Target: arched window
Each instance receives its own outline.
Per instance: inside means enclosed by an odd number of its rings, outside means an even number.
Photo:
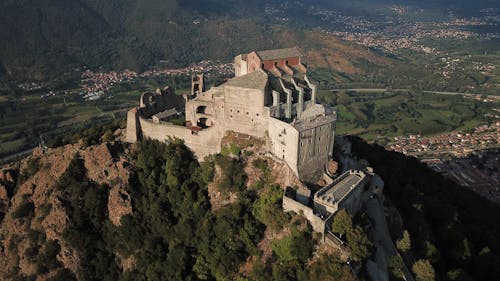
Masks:
[[[209,126],[208,122],[207,124],[208,118],[200,118],[199,120],[198,118],[197,125],[198,127],[205,128]]]
[[[196,110],[196,113],[206,114],[206,111],[207,107],[205,106],[198,106]]]

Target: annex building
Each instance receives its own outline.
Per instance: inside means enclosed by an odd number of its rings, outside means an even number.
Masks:
[[[143,137],[165,141],[171,138],[181,138],[201,161],[207,155],[221,152],[221,142],[227,131],[245,134],[268,140],[269,151],[276,157],[286,162],[298,177],[305,182],[315,182],[323,176],[328,162],[333,156],[336,117],[336,111],[330,106],[316,103],[317,87],[307,76],[307,69],[302,60],[304,54],[298,47],[282,49],[252,52],[235,57],[235,77],[220,85],[206,90],[203,75],[193,76],[191,93],[182,97],[177,95],[169,87],[154,93],[146,93],[141,96],[139,107],[129,110],[127,118],[127,141],[134,142]],[[183,123],[176,122],[182,117]]]

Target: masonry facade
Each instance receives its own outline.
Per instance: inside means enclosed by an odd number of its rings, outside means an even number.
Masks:
[[[253,52],[235,57],[235,77],[220,85],[205,91],[202,74],[193,77],[191,93],[182,97],[178,96],[169,88],[153,93],[146,93],[141,97],[140,106],[129,111],[127,123],[127,140],[132,143],[144,137],[165,141],[172,137],[183,139],[201,161],[207,155],[220,152],[222,139],[227,131],[231,131],[267,139],[270,152],[280,159],[286,162],[301,180],[307,182],[315,182],[321,178],[328,162],[333,156],[336,116],[335,110],[329,106],[316,103],[317,86],[308,79],[306,67],[302,63],[303,53],[297,48]],[[174,121],[182,116],[186,118],[182,125]]]

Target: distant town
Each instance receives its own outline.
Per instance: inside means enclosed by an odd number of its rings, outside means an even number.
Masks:
[[[500,122],[496,122],[489,125],[482,125],[473,129],[469,132],[454,132],[446,133],[431,137],[422,137],[418,134],[393,138],[394,142],[389,143],[386,147],[387,149],[403,153],[409,155],[417,156],[421,157],[439,155],[446,155],[456,157],[464,157],[468,156],[474,151],[480,149],[495,148],[500,146]]]
[[[493,201],[500,203],[500,172],[499,167],[500,159],[500,122],[496,122],[489,125],[482,125],[473,129],[469,132],[454,132],[441,134],[433,137],[422,137],[418,134],[401,137],[395,137],[394,142],[387,145],[387,149],[418,157],[424,163],[434,170],[440,173],[464,187],[468,188],[485,197]]]
[[[361,45],[380,49],[391,52],[401,49],[407,49],[437,54],[441,52],[433,48],[428,47],[421,43],[422,39],[441,39],[445,38],[456,39],[462,39],[476,38],[489,39],[500,38],[500,32],[493,33],[491,32],[480,33],[469,31],[464,27],[479,26],[496,26],[500,21],[500,15],[498,11],[487,9],[482,11],[482,17],[457,18],[442,22],[395,22],[391,20],[379,22],[373,22],[361,17],[351,16],[345,16],[339,11],[320,9],[313,6],[308,8],[311,14],[319,17],[329,25],[334,26],[336,31],[329,32],[327,28],[319,28],[319,29],[339,37],[344,40],[354,42]],[[410,8],[403,6],[392,6],[392,11],[396,14],[400,15],[409,13]],[[413,11],[413,13],[419,13],[419,11]],[[276,9],[271,11],[277,13]]]
[[[81,84],[83,88],[81,94],[85,100],[95,100],[105,95],[105,94],[113,85],[124,82],[133,80],[137,78],[145,78],[164,75],[180,75],[189,76],[193,73],[203,73],[208,76],[216,74],[217,75],[221,75],[228,76],[234,73],[232,63],[220,63],[220,62],[204,60],[200,62],[192,64],[186,67],[173,69],[173,68],[162,69],[160,68],[154,68],[141,73],[130,70],[126,70],[119,72],[114,71],[106,72],[96,72],[89,70],[84,71],[82,74]]]
[[[422,162],[426,163],[430,168],[456,182],[462,186],[472,190],[490,200],[500,203],[500,173],[499,169],[500,157],[500,149],[486,149],[473,152],[466,157],[461,158],[439,159],[423,159]]]
[[[390,53],[395,53],[408,50],[423,54],[429,55],[439,71],[435,74],[449,80],[454,72],[459,72],[472,65],[473,69],[479,71],[484,75],[491,75],[495,73],[495,65],[490,62],[482,61],[474,61],[470,58],[455,57],[445,48],[440,48],[431,45],[428,41],[445,40],[449,39],[456,40],[464,40],[473,39],[490,40],[500,38],[500,33],[497,28],[490,28],[500,25],[500,9],[482,9],[480,17],[458,18],[451,14],[448,20],[432,21],[409,21],[396,19],[409,15],[420,16],[424,11],[414,7],[394,5],[388,10],[378,10],[380,17],[387,20],[370,20],[361,16],[348,16],[339,11],[326,9],[312,5],[304,6],[304,10],[310,15],[321,20],[316,30],[349,42]],[[264,12],[278,21],[288,21],[289,1],[278,5],[269,5],[264,8]],[[500,87],[500,83],[486,82],[481,86],[487,89]],[[470,90],[477,88],[470,85]]]

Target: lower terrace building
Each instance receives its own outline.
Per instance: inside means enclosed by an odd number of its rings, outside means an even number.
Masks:
[[[345,209],[353,216],[361,209],[364,202],[372,195],[382,195],[384,183],[378,175],[358,170],[348,170],[337,178],[331,183],[322,188],[311,196],[311,191],[304,189],[300,189],[296,190],[290,187],[285,188],[282,205],[285,212],[293,212],[304,215],[307,220],[311,223],[314,231],[324,234],[329,232],[333,217],[338,210]]]
[[[140,106],[129,111],[127,118],[127,141],[134,142],[143,137],[165,141],[171,138],[181,138],[201,161],[207,155],[221,152],[221,142],[227,131],[231,131],[266,139],[269,143],[269,150],[276,157],[286,162],[298,177],[303,181],[312,183],[318,181],[324,174],[328,161],[332,159],[335,134],[336,112],[332,107],[316,103],[317,87],[306,75],[307,70],[301,60],[303,53],[297,48],[283,49],[255,52],[245,55],[240,55],[235,58],[235,77],[218,86],[205,91],[203,75],[193,76],[191,93],[182,97],[178,96],[168,87],[155,93],[146,93],[141,96]],[[181,116],[185,118],[185,123],[178,123]]]

